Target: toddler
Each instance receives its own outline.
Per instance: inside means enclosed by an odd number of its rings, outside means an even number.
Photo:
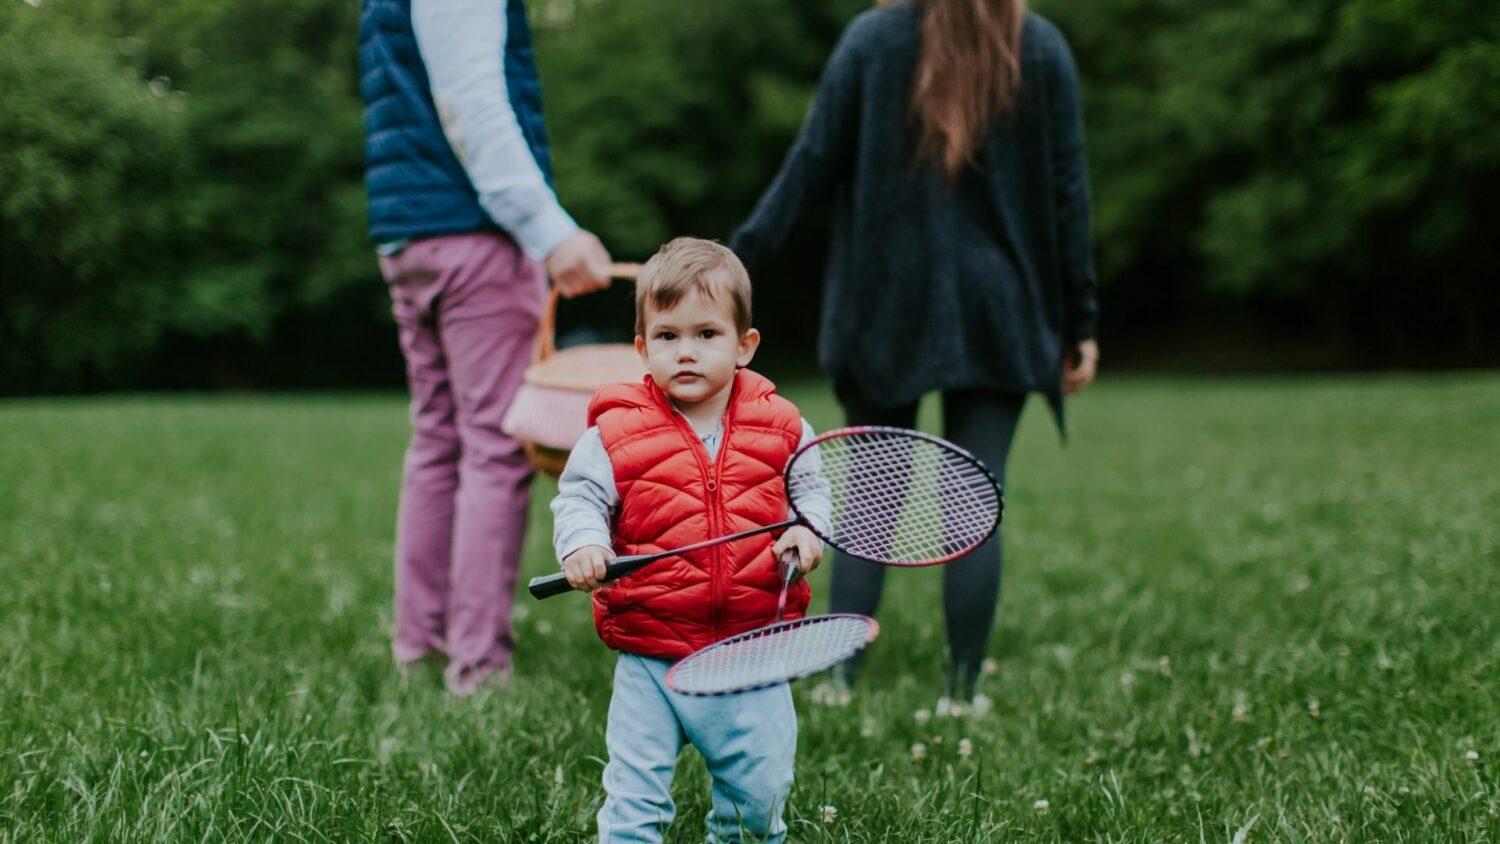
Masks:
[[[812,438],[811,427],[767,379],[745,368],[758,348],[760,335],[751,325],[751,286],[744,267],[730,250],[710,241],[680,237],[665,245],[643,268],[636,284],[636,347],[650,371],[644,381],[601,388],[589,408],[589,428],[570,456],[553,503],[555,548],[571,586],[591,592],[596,632],[618,654],[606,734],[605,801],[596,819],[601,842],[660,841],[675,812],[669,788],[684,741],[698,748],[712,776],[712,805],[707,822],[710,841],[783,841],[782,811],[793,780],[796,724],[791,694],[786,684],[729,697],[690,697],[670,691],[663,681],[672,662],[722,639],[772,622],[781,583],[779,558],[795,549],[803,573],[819,564],[823,545],[814,533],[802,525],[664,559],[610,584],[601,581],[613,556],[666,550],[787,519],[789,502],[781,474],[794,451]],[[799,618],[811,594],[804,578],[791,585],[785,619]]]

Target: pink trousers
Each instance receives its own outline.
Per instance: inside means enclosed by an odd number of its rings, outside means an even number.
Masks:
[[[508,671],[512,644],[511,612],[526,523],[531,470],[519,442],[501,433],[500,423],[528,364],[545,296],[544,268],[524,255],[509,238],[494,232],[420,239],[396,255],[379,259],[389,289],[408,375],[413,435],[406,455],[396,535],[394,656],[399,664],[445,653],[448,688],[462,695]]]

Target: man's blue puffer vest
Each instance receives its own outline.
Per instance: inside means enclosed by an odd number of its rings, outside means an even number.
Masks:
[[[372,240],[378,244],[412,238],[495,229],[494,223],[479,204],[476,193],[442,131],[412,26],[409,0],[362,0],[359,34],[360,87],[365,106],[365,173],[369,200],[368,219]],[[504,0],[507,4],[507,38],[502,50],[508,94],[524,137],[543,174],[551,181],[550,156],[542,110],[541,91],[524,0]]]

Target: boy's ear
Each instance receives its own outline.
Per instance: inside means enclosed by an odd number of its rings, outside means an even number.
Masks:
[[[645,338],[641,335],[637,334],[634,341],[635,347],[638,354],[643,362],[649,363],[647,355]]]
[[[751,328],[741,334],[738,355],[736,361],[737,368],[744,368],[748,366],[758,348],[761,338],[757,329]]]

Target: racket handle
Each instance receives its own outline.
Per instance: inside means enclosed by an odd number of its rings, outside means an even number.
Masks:
[[[794,546],[786,550],[781,557],[783,584],[790,584],[801,576],[800,563],[800,555]]]
[[[536,577],[529,581],[528,590],[534,598],[539,600],[557,596],[574,590],[564,573],[559,572],[554,574]],[[604,582],[610,582],[631,573],[660,558],[653,555],[619,556],[607,564]]]

